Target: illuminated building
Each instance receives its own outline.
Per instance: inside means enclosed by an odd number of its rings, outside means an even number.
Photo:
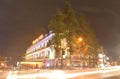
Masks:
[[[53,65],[54,53],[54,49],[50,48],[52,47],[47,46],[48,42],[52,39],[53,33],[51,32],[50,31],[48,35],[46,34],[45,36],[41,35],[36,39],[32,42],[32,44],[26,51],[25,59],[26,61],[25,62],[21,62],[21,64],[30,64],[28,65],[35,64],[32,66],[36,67],[34,66],[40,67],[40,68],[44,66],[48,66],[52,67]]]

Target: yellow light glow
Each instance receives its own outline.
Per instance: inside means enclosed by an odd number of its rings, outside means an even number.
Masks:
[[[33,40],[32,44],[34,44],[39,41],[39,40],[43,38],[43,34],[41,35],[37,38],[38,39]]]
[[[1,66],[5,66],[5,64],[3,63],[1,63]]]
[[[38,65],[40,68],[42,66],[42,62],[20,62],[21,66],[22,65],[24,64],[25,65]]]
[[[79,42],[83,41],[83,38],[81,37],[77,40],[79,40]]]

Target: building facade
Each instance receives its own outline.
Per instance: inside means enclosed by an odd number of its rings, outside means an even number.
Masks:
[[[34,67],[40,67],[38,68],[47,67],[52,67],[53,65],[54,53],[55,53],[54,49],[48,46],[47,46],[49,41],[51,40],[54,34],[52,32],[48,32],[50,33],[43,36],[44,35],[40,35],[37,39],[33,40],[32,44],[26,51],[25,58],[25,62],[21,62],[21,64],[26,64],[30,65]]]

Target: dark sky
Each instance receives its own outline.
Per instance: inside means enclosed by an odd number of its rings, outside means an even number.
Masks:
[[[56,13],[56,9],[63,8],[64,6],[65,0],[0,0],[0,54],[4,56],[9,56],[18,57],[22,56],[25,52],[26,49],[30,46],[32,41],[41,34],[44,33],[46,33],[48,24],[50,20],[51,17]],[[110,54],[119,55],[120,55],[119,50],[120,52],[120,0],[70,0],[71,3],[77,14],[78,16],[81,12],[84,13],[86,15],[89,25],[94,31],[95,32],[98,39],[103,46],[108,50]]]

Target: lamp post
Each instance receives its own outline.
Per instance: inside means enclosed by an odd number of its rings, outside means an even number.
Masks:
[[[80,49],[81,46],[80,46],[80,43],[83,41],[83,38],[82,37],[77,38],[77,40],[76,40],[76,47],[78,47]],[[73,64],[74,55],[70,53],[70,67],[72,67],[72,64]],[[79,46],[79,47],[78,46]]]
[[[79,58],[75,60],[77,61],[81,60],[81,54],[80,56],[81,52],[80,54],[81,50],[81,46],[83,41],[83,38],[82,37],[78,37],[77,39],[77,43],[78,47],[77,45],[78,50],[78,54],[76,54],[76,57]],[[79,63],[80,63],[80,62],[79,61]],[[81,64],[82,64],[82,63],[81,62]]]

